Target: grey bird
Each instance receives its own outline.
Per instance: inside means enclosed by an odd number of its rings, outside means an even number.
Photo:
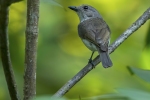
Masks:
[[[86,5],[82,5],[77,7],[75,6],[69,6],[70,9],[75,11],[78,15],[80,20],[80,22],[78,26],[78,34],[81,39],[87,48],[88,48],[92,51],[93,51],[91,56],[89,60],[89,63],[92,63],[92,57],[95,51],[99,51],[98,52],[100,56],[101,61],[104,68],[107,68],[113,65],[108,53],[108,47],[110,39],[110,29],[109,27],[103,19],[99,12],[94,8],[92,6]]]

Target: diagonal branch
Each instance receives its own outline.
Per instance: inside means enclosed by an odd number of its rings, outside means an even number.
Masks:
[[[36,92],[36,61],[37,49],[38,33],[38,27],[39,11],[39,0],[27,0],[27,17],[26,32],[25,31],[26,35],[26,39],[25,56],[25,67],[24,84],[24,100],[29,100],[33,98],[34,96],[35,98]]]
[[[0,1],[0,50],[2,62],[5,76],[8,87],[9,92],[11,99],[12,100],[20,100],[17,89],[17,86],[15,81],[14,74],[12,67],[10,56],[9,46],[8,31],[9,13],[9,7],[11,3],[11,2],[6,0],[6,1],[4,0],[2,1]]]
[[[109,46],[109,54],[111,54],[116,48],[117,50],[117,46],[118,48],[122,42],[123,43],[131,34],[137,30],[149,19],[150,19],[150,8],[148,8],[141,17],[138,18],[125,32],[119,37],[118,38],[114,43],[111,43],[113,44]],[[75,84],[83,78],[86,74],[92,70],[93,66],[90,64],[87,65],[79,72],[71,79],[62,87],[52,96],[55,97],[61,97],[67,93]],[[97,56],[93,61],[93,62],[95,66],[101,62],[99,58],[99,56]]]

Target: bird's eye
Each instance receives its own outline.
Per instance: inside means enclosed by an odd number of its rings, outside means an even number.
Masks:
[[[88,6],[87,6],[82,7],[86,10],[87,8],[88,10]]]

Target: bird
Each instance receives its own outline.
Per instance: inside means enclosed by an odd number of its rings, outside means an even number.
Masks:
[[[79,18],[80,22],[78,25],[78,34],[82,41],[85,45],[86,47],[92,51],[92,54],[89,60],[89,64],[90,62],[93,66],[92,57],[95,51],[98,51],[102,64],[102,65],[104,68],[108,68],[112,66],[113,64],[109,56],[108,52],[108,48],[110,40],[110,34],[111,34],[109,26],[106,23],[103,19],[99,12],[93,7],[89,5],[85,4],[78,6],[69,6],[70,9],[76,12]]]

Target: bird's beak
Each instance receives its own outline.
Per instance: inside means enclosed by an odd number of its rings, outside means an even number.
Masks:
[[[76,6],[70,6],[67,8],[71,8],[69,9],[76,11],[77,13],[78,10]]]

